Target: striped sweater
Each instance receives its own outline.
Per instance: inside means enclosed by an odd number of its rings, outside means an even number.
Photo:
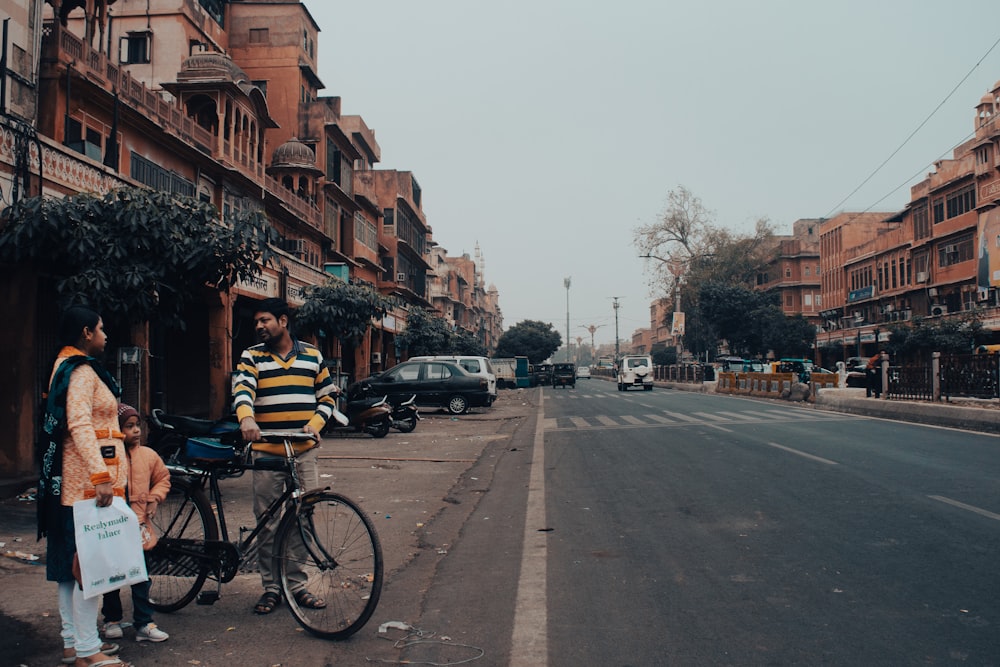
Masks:
[[[310,344],[294,339],[292,351],[286,359],[272,352],[262,343],[244,350],[238,365],[234,391],[234,406],[237,418],[241,421],[247,417],[253,417],[262,430],[300,430],[308,424],[318,431],[323,428],[336,406],[337,389],[318,349]],[[255,443],[252,449],[275,454],[284,454],[283,446],[279,444]],[[295,443],[296,454],[308,450],[318,443]]]

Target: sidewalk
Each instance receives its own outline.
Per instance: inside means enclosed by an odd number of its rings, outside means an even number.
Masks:
[[[415,431],[406,435],[394,430],[382,440],[362,434],[346,434],[325,438],[319,456],[321,482],[357,501],[373,519],[382,544],[386,580],[376,618],[413,618],[419,611],[420,577],[433,572],[436,560],[442,558],[481,495],[479,488],[491,474],[490,469],[506,449],[521,447],[522,430],[518,427],[535,413],[538,393],[534,390],[503,390],[492,408],[474,409],[461,417],[425,409]],[[35,496],[26,493],[0,498],[0,573],[5,586],[0,606],[0,665],[35,667],[58,664],[61,646],[55,584],[45,580],[45,541],[36,541]],[[285,611],[275,618],[254,616],[250,609],[259,592],[259,574],[241,574],[222,588],[223,598],[212,607],[191,607],[156,619],[173,637],[162,644],[136,644],[127,630],[122,657],[141,665],[187,665],[254,664],[253,638],[274,629],[274,623],[292,627],[295,623]],[[233,539],[240,526],[252,525],[251,474],[222,481],[227,522]],[[282,657],[281,647],[274,646],[272,663],[299,664]],[[337,650],[362,650],[363,640],[352,640]],[[233,658],[245,650],[250,662]],[[124,595],[127,621],[132,608]],[[389,642],[376,642],[395,655]]]

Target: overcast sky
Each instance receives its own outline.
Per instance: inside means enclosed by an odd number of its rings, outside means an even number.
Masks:
[[[527,318],[549,322],[565,337],[568,276],[570,337],[590,342],[586,325],[598,325],[597,344],[614,342],[615,318],[611,296],[619,296],[618,335],[627,341],[635,329],[649,326],[650,272],[632,244],[634,228],[657,221],[670,191],[683,184],[713,212],[716,224],[746,232],[758,218],[768,218],[780,233],[789,233],[795,219],[827,217],[841,210],[900,210],[909,200],[909,188],[973,132],[974,107],[1000,78],[1000,1],[861,0],[815,1],[527,0],[364,0],[359,2],[305,0],[320,29],[318,60],[324,95],[343,97],[342,113],[362,115],[382,147],[382,168],[413,171],[423,190],[423,206],[435,240],[453,255],[483,250],[485,280],[498,288],[505,329]],[[882,170],[854,192],[891,155]]]

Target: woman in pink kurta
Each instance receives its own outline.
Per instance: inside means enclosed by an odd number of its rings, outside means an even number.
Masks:
[[[100,595],[86,600],[73,575],[73,561],[76,550],[72,504],[92,497],[99,506],[109,506],[115,494],[124,497],[129,473],[128,462],[118,422],[118,386],[94,357],[103,354],[107,339],[100,316],[90,308],[74,307],[64,312],[58,333],[63,346],[56,359],[49,389],[50,397],[46,407],[46,424],[53,422],[52,414],[62,415],[59,409],[65,405],[64,418],[52,430],[58,435],[43,459],[40,486],[47,493],[38,500],[46,503],[40,510],[39,532],[47,536],[47,578],[58,583],[65,663],[81,667],[92,665],[125,665],[108,656],[118,651],[118,645],[100,643],[97,626]],[[59,505],[52,510],[56,497]],[[55,458],[62,465],[52,465]]]

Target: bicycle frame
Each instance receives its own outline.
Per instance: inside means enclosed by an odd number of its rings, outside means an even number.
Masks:
[[[220,539],[216,541],[206,541],[206,552],[189,551],[184,554],[196,560],[203,560],[211,563],[212,578],[220,583],[229,583],[242,566],[255,555],[259,547],[257,540],[261,533],[287,511],[297,512],[302,499],[307,492],[301,488],[292,441],[310,438],[307,433],[295,432],[264,431],[262,437],[281,440],[285,450],[285,457],[252,461],[252,452],[248,448],[243,460],[237,467],[241,474],[248,470],[288,472],[291,482],[280,495],[269,505],[246,537],[237,541],[231,541],[226,520],[220,480],[231,475],[232,464],[199,466],[193,465],[167,464],[167,468],[172,474],[183,475],[193,482],[197,488],[207,492],[210,501],[214,506],[214,515],[220,531]],[[199,595],[199,604],[209,604],[219,597],[216,591],[211,600],[203,593]],[[310,556],[323,563],[333,560],[324,550],[325,559],[319,559],[314,550],[310,548]],[[308,546],[310,541],[303,536],[303,543]],[[285,506],[290,499],[291,505]]]

